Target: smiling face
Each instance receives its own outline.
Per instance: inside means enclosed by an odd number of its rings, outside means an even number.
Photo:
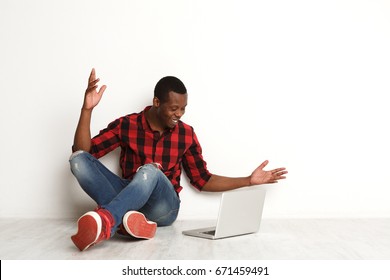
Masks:
[[[164,129],[170,129],[174,128],[182,116],[184,115],[187,104],[187,100],[188,96],[187,93],[183,94],[177,93],[171,90],[168,94],[168,98],[165,102],[161,102],[156,96],[153,100],[153,105],[156,109],[158,119],[160,127]]]

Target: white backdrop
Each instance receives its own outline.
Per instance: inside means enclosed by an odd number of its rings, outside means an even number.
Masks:
[[[264,213],[265,218],[390,217],[388,162],[390,157],[388,123],[390,116],[386,96],[390,91],[390,2],[386,0],[267,1],[141,0],[96,1],[0,0],[0,92],[1,96],[0,217],[53,218],[57,217],[74,218],[95,206],[79,187],[69,170],[68,159],[89,73],[92,67],[96,67],[97,75],[108,88],[93,116],[92,133],[96,133],[114,119],[125,114],[140,111],[151,102],[154,85],[162,76],[175,75],[186,84],[189,94],[189,105],[183,120],[193,126],[199,137],[210,172],[230,176],[246,176],[265,159],[271,160],[268,169],[284,166],[289,170],[288,179],[275,185],[264,186],[268,191]],[[214,218],[218,208],[219,194],[197,193],[183,177],[182,206],[179,218]],[[102,159],[112,169],[117,169],[117,152]]]

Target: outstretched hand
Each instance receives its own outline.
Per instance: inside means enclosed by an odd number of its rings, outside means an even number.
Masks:
[[[98,92],[97,90],[98,86],[97,84],[100,80],[100,79],[96,77],[95,69],[93,68],[90,74],[88,82],[88,86],[85,93],[83,108],[84,109],[90,110],[94,108],[100,101],[104,92],[107,87],[106,85],[101,86],[101,87]]]
[[[277,183],[279,179],[283,179],[287,178],[284,175],[288,173],[284,167],[275,169],[269,171],[265,171],[263,170],[266,166],[268,164],[268,160],[265,160],[259,167],[254,170],[250,177],[250,185],[256,185],[273,183]]]

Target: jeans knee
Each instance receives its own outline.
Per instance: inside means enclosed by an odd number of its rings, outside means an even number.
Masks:
[[[93,156],[87,152],[80,150],[71,154],[70,159],[69,157],[70,166],[71,170],[73,173],[78,172],[82,169],[83,163],[84,162]]]
[[[73,160],[81,155],[86,154],[90,154],[82,150],[79,150],[74,152],[70,155],[69,161],[71,161],[69,162],[73,161]]]
[[[161,165],[157,163],[147,163],[149,164],[142,165],[139,167],[138,168],[136,171],[137,172],[143,169],[146,170],[150,170],[154,171],[156,170],[160,170]]]
[[[142,178],[143,181],[152,181],[158,178],[159,174],[158,174],[160,170],[153,164],[147,164],[138,168],[137,171],[138,178]]]

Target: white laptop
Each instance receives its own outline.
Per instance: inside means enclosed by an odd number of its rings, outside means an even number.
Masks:
[[[265,190],[257,187],[246,187],[240,189],[222,193],[222,194],[216,226],[212,227],[190,230],[188,230],[181,232],[185,235],[210,239],[218,239],[253,233],[257,232],[260,226],[265,198]]]

